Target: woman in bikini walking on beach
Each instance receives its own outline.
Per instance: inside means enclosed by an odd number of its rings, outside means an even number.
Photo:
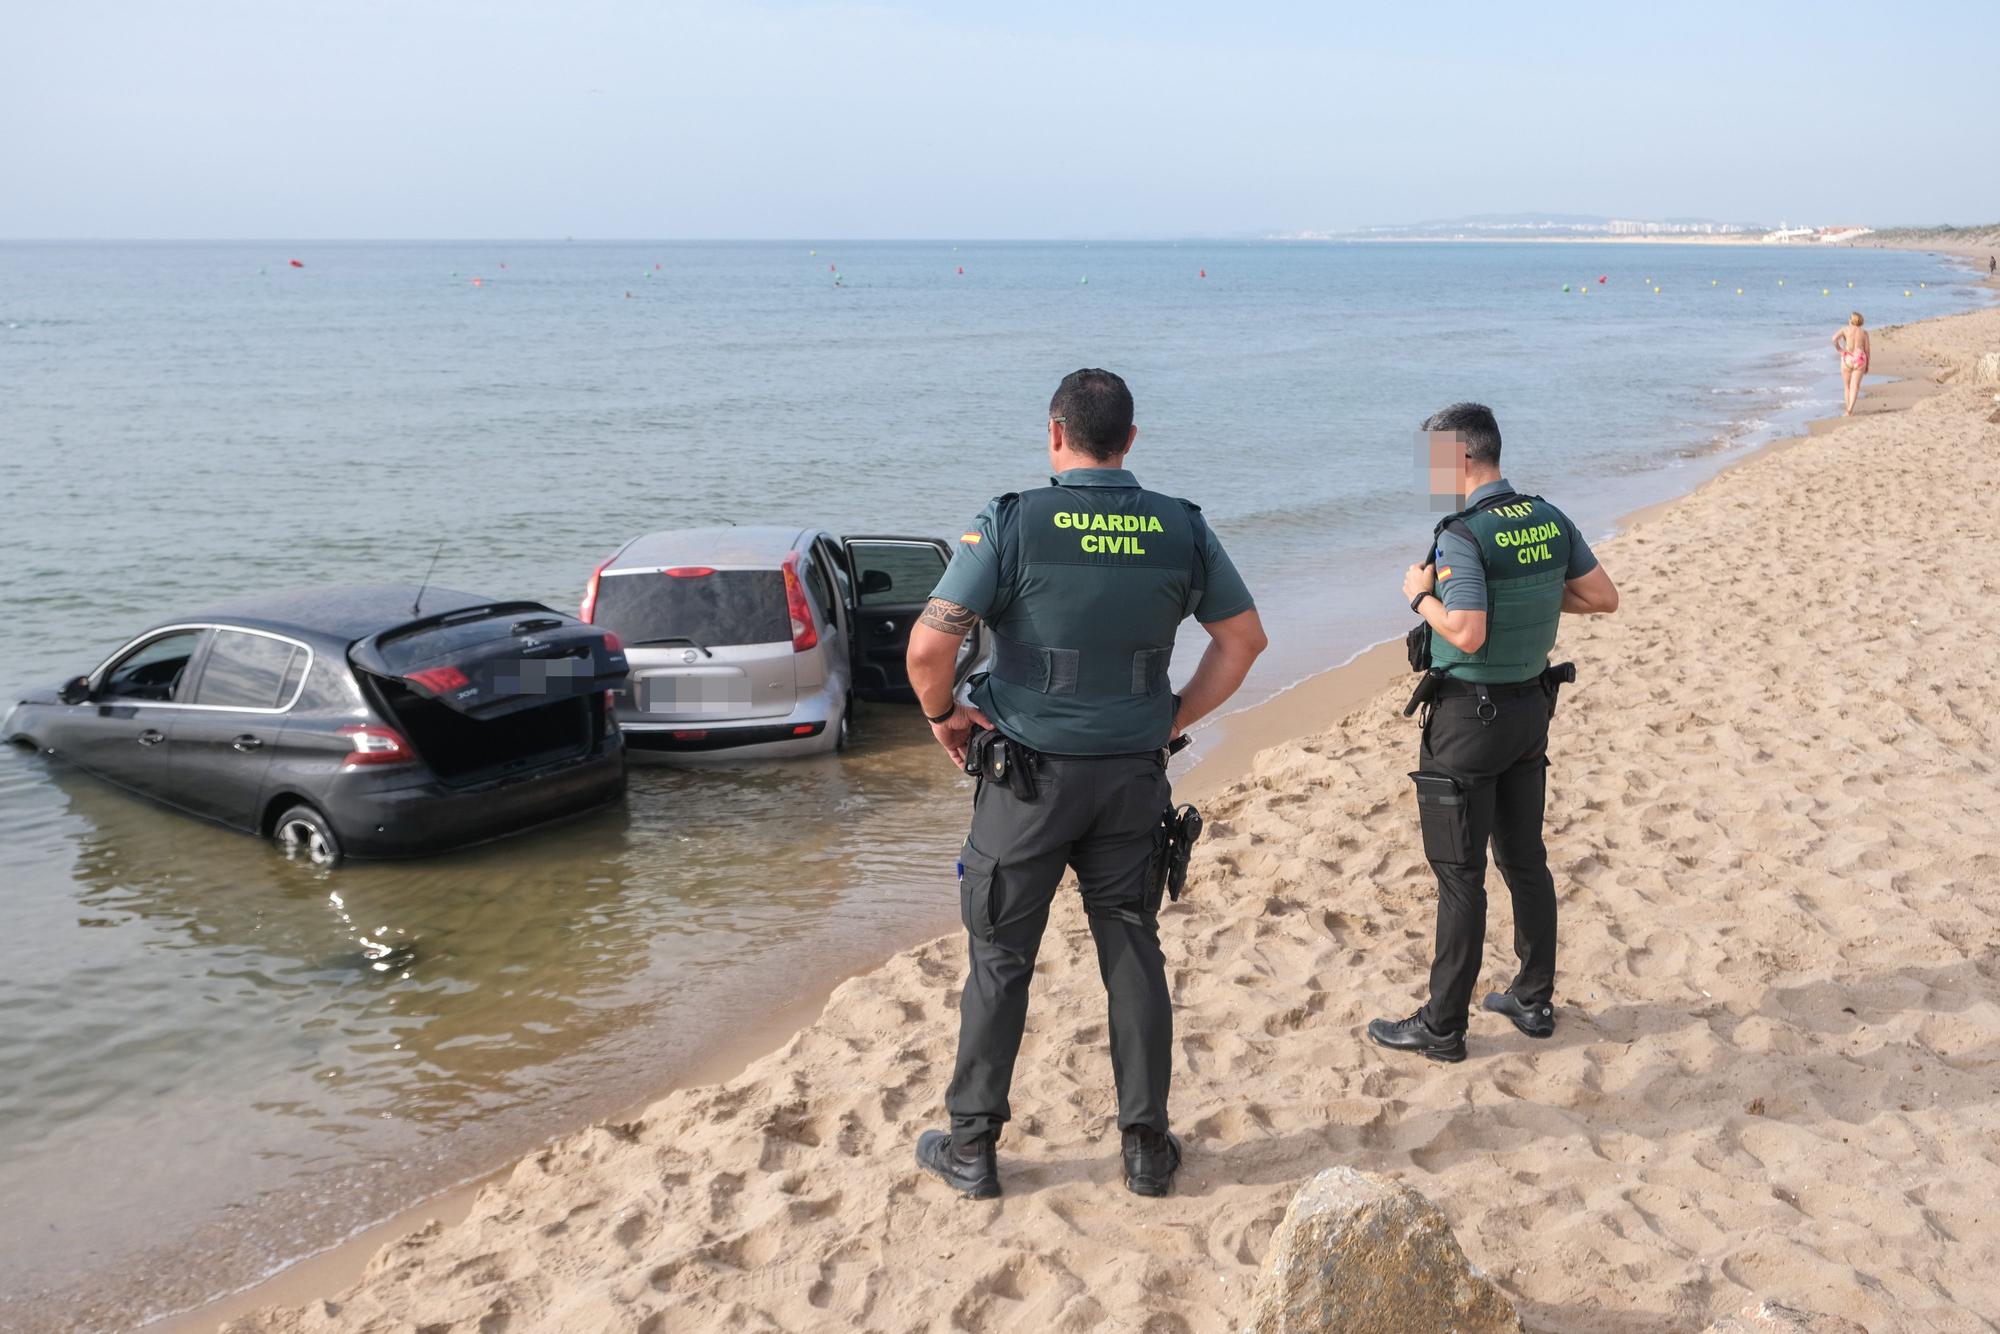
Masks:
[[[1832,343],[1839,352],[1845,391],[1845,416],[1852,416],[1863,378],[1869,363],[1869,336],[1863,328],[1863,317],[1858,311],[1850,314],[1849,323],[1833,336]]]

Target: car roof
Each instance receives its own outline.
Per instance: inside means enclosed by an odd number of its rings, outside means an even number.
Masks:
[[[419,618],[499,601],[490,597],[442,587],[401,584],[318,587],[259,595],[177,618],[175,622],[216,622],[284,632],[319,634],[351,641]],[[420,611],[412,611],[421,594]]]
[[[808,530],[795,526],[717,526],[659,531],[630,540],[607,568],[615,569],[633,566],[667,566],[693,564],[725,567],[738,566],[776,569]]]

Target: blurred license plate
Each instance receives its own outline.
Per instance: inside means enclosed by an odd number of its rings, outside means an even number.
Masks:
[[[683,715],[692,713],[724,715],[748,708],[752,703],[749,682],[740,675],[647,676],[639,681],[639,708],[646,713]]]

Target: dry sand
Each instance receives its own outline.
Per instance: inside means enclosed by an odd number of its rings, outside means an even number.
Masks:
[[[671,1094],[633,1121],[566,1136],[481,1191],[463,1222],[422,1230],[381,1250],[359,1283],[331,1300],[239,1319],[231,1331],[1234,1328],[1272,1229],[1299,1182],[1336,1162],[1400,1176],[1441,1204],[1471,1258],[1498,1278],[1534,1330],[1691,1330],[1766,1293],[1889,1329],[1992,1330],[2000,1311],[2000,717],[1995,404],[1963,374],[1904,412],[1868,415],[1736,467],[1600,549],[1625,595],[1618,617],[1566,625],[1560,653],[1580,666],[1554,726],[1549,839],[1564,910],[1559,1033],[1538,1044],[1475,1012],[1471,1061],[1451,1068],[1376,1051],[1359,1038],[1366,1019],[1414,1007],[1428,966],[1433,896],[1406,779],[1418,738],[1386,692],[1321,734],[1274,747],[1214,799],[1189,898],[1161,919],[1178,1014],[1175,1120],[1190,1153],[1175,1197],[1142,1202],[1121,1190],[1102,997],[1080,908],[1064,900],[1045,944],[1002,1162],[1005,1199],[964,1203],[914,1168],[913,1140],[942,1119],[963,954],[957,937],[935,940],[839,987],[819,1020],[727,1083]],[[2000,345],[2000,309],[1877,333],[1878,347],[1943,368]],[[1510,918],[1496,876],[1486,980],[1510,976]]]

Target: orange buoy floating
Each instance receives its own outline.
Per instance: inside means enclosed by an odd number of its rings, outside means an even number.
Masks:
[[[479,287],[483,285],[483,279],[479,277],[475,277],[469,281],[472,286]]]
[[[303,262],[295,258],[289,260],[289,266],[296,268],[303,268]]]

